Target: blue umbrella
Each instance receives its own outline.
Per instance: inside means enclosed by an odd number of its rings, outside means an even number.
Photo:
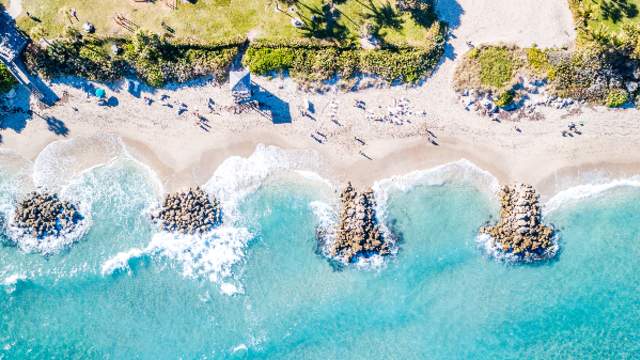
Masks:
[[[104,98],[106,95],[106,93],[104,89],[99,88],[95,90],[95,96],[99,98]]]

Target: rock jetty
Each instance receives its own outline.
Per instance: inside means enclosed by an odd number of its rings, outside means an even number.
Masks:
[[[511,254],[522,260],[534,260],[546,258],[554,254],[557,246],[553,239],[554,231],[552,227],[542,224],[539,197],[536,191],[532,186],[524,184],[517,184],[513,186],[505,186],[498,192],[501,204],[500,219],[495,226],[482,227],[479,233],[490,235],[492,243],[492,247],[504,254]]]
[[[211,199],[200,187],[196,187],[185,192],[180,192],[166,195],[162,208],[157,215],[152,215],[152,220],[161,224],[164,230],[171,232],[177,232],[185,234],[202,234],[221,224],[222,220],[222,210],[219,202],[216,198]]]
[[[389,242],[385,240],[376,216],[375,208],[376,204],[372,189],[359,193],[354,188],[350,182],[340,193],[341,209],[338,227],[335,239],[330,248],[330,256],[338,259],[345,263],[351,263],[358,255],[368,256],[376,254],[383,255],[391,254]]]
[[[17,227],[35,238],[40,239],[50,236],[59,236],[73,230],[83,218],[75,205],[67,201],[60,200],[57,194],[53,194],[46,192],[31,192],[25,199],[18,203],[14,216],[14,222]]]

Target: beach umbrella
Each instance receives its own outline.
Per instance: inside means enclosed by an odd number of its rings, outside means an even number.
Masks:
[[[106,93],[104,89],[99,88],[95,90],[95,96],[99,98],[104,98],[106,95]]]

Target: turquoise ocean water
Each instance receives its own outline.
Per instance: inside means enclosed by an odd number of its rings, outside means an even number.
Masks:
[[[335,206],[335,193],[327,183],[306,173],[263,169],[234,182],[220,172],[204,187],[224,200],[226,226],[205,238],[174,238],[159,231],[146,219],[163,194],[152,175],[144,166],[122,155],[106,163],[78,173],[62,187],[61,196],[80,201],[90,221],[73,244],[52,244],[47,254],[15,245],[8,224],[4,224],[0,252],[0,359],[45,358],[119,359],[130,358],[154,359],[249,358],[290,359],[625,358],[640,358],[640,245],[640,188],[620,185],[579,200],[558,200],[545,218],[561,230],[561,251],[555,260],[536,265],[512,265],[497,261],[482,252],[475,241],[478,227],[497,215],[497,202],[470,176],[453,176],[435,181],[428,173],[409,181],[398,179],[378,183],[385,225],[399,236],[399,254],[378,266],[336,270],[322,255],[315,242],[315,228],[325,220],[316,205]],[[12,200],[20,194],[24,182],[10,171],[0,170],[0,213],[8,223]],[[246,169],[250,164],[237,159],[231,169]],[[217,185],[233,190],[224,194]]]

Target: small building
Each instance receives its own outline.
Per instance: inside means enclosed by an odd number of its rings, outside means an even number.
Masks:
[[[252,94],[251,89],[251,83],[250,74],[248,70],[243,70],[241,71],[231,71],[229,75],[230,87],[231,92],[235,102],[237,103],[250,99]]]

